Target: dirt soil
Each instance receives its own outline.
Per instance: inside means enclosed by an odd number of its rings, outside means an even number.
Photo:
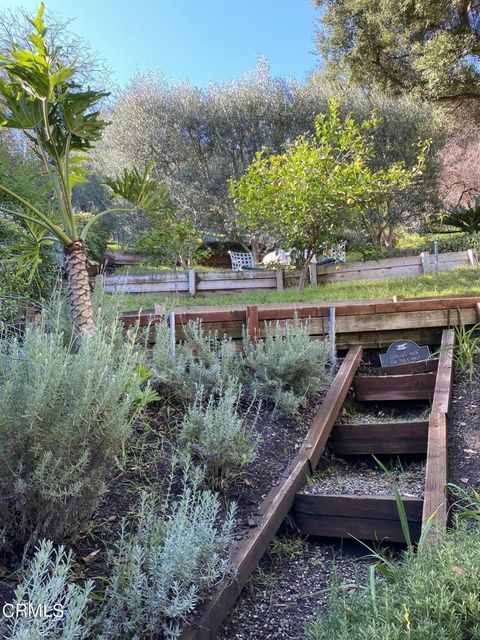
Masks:
[[[466,376],[458,375],[453,387],[453,397],[448,430],[449,465],[449,481],[463,488],[471,488],[480,491],[480,361],[477,366],[477,377],[471,381]]]
[[[217,636],[217,640],[305,640],[304,626],[315,613],[325,614],[328,610],[328,605],[332,586],[336,583],[354,584],[363,580],[370,562],[365,556],[367,552],[359,543],[344,541],[343,546],[337,542],[327,545],[297,539],[282,551],[281,542],[272,544],[259,567],[252,576],[239,602],[227,619]]]

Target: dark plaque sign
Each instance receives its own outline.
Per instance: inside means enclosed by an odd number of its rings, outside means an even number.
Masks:
[[[417,362],[427,360],[430,356],[430,352],[428,346],[420,346],[410,340],[400,340],[392,343],[388,348],[386,353],[380,355],[381,366],[385,367],[385,366]]]

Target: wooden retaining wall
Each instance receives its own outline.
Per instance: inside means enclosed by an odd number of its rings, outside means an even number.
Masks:
[[[226,336],[235,341],[240,341],[246,327],[250,336],[264,337],[268,325],[289,323],[296,316],[307,323],[310,336],[314,339],[320,339],[329,334],[329,311],[331,306],[335,307],[335,332],[337,349],[345,349],[358,345],[368,348],[379,348],[387,346],[396,339],[411,339],[424,344],[440,344],[442,329],[457,325],[461,321],[466,325],[472,325],[480,321],[480,296],[456,296],[445,298],[421,298],[398,301],[384,300],[357,302],[340,302],[329,304],[251,305],[247,306],[217,307],[199,307],[188,309],[178,309],[175,313],[175,338],[180,341],[184,336],[184,327],[190,320],[201,320],[205,331],[217,331],[219,336]],[[158,322],[159,317],[152,313],[123,314],[123,322],[127,326],[139,323],[144,326]]]
[[[299,271],[291,271],[273,270],[204,272],[191,269],[187,271],[169,272],[145,275],[102,276],[106,293],[121,292],[133,294],[156,293],[160,294],[205,295],[227,293],[239,293],[249,291],[263,292],[282,289],[289,286],[294,286],[298,283]],[[373,261],[357,262],[319,266],[311,265],[308,281],[313,284],[332,282],[392,278],[414,276],[435,271],[443,271],[462,265],[477,265],[477,255],[471,250],[465,251],[439,254],[437,269],[432,258],[427,252],[419,255]],[[131,264],[138,262],[138,254],[130,254],[132,260]]]

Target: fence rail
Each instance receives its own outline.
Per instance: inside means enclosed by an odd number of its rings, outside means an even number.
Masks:
[[[122,292],[132,294],[155,293],[163,294],[204,295],[253,291],[259,292],[280,290],[288,286],[295,286],[298,282],[300,271],[271,270],[206,272],[191,270],[144,275],[101,276],[107,293]],[[437,262],[427,251],[418,255],[387,259],[318,266],[311,264],[307,281],[313,284],[415,276],[436,271],[443,271],[462,265],[478,265],[477,256],[473,250],[439,254]]]

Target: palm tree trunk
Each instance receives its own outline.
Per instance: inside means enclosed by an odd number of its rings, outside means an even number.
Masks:
[[[64,249],[65,257],[65,267],[67,275],[69,300],[76,339],[79,341],[83,333],[92,334],[95,330],[89,280],[86,265],[86,254],[84,242],[80,240],[77,240]]]

